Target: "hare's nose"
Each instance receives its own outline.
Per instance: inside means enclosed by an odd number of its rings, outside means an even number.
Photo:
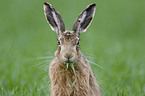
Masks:
[[[64,57],[68,59],[72,58],[74,56],[72,54],[66,53]]]

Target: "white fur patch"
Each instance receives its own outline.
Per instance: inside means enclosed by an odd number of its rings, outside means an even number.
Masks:
[[[58,20],[56,15],[54,11],[52,11],[52,14],[55,21],[57,25],[58,27],[59,25]],[[58,28],[55,28],[55,30],[58,30]]]
[[[86,15],[86,11],[82,14],[84,15],[80,18],[79,17],[80,24],[85,20]],[[80,32],[82,31],[85,32],[83,30],[85,29],[80,28],[79,30]],[[78,26],[80,27],[80,25]],[[86,31],[87,30],[85,30],[85,31]]]
[[[83,14],[83,15],[80,21],[82,23],[84,20],[86,16],[86,10]]]

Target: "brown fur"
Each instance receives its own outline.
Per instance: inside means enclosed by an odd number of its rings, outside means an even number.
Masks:
[[[85,57],[83,55],[80,50],[79,45],[79,38],[82,32],[85,32],[91,23],[93,19],[95,13],[96,5],[97,4],[93,3],[87,6],[80,14],[73,25],[73,30],[71,31],[67,31],[65,30],[65,26],[60,14],[54,9],[50,3],[46,2],[44,2],[44,10],[45,16],[48,22],[52,29],[52,30],[56,31],[56,32],[58,36],[58,47],[55,53],[55,58],[51,63],[49,67],[49,72],[51,83],[51,95],[54,96],[101,96],[101,95],[98,84],[97,85],[96,80],[92,71],[89,63]],[[76,74],[76,76],[75,77],[74,71],[69,65],[68,69],[65,71],[64,71],[66,68],[68,63],[71,64],[69,63],[73,64]],[[72,84],[75,80],[76,81],[72,88],[70,88]]]
[[[94,75],[92,71],[89,63],[85,57],[82,54],[80,50],[79,46],[77,46],[77,61],[76,59],[74,65],[77,77],[76,83],[74,85],[70,91],[69,93],[69,90],[71,85],[75,79],[75,77],[72,69],[69,67],[67,71],[63,72],[60,72],[66,68],[66,64],[61,61],[59,57],[61,48],[59,47],[58,47],[56,52],[55,55],[56,56],[54,60],[51,63],[49,69],[49,73],[51,81],[51,93],[52,91],[51,95],[54,96],[100,96],[100,93],[98,84],[96,82]],[[71,37],[73,37],[71,33],[71,35],[66,35],[67,33],[65,34],[64,35],[65,39],[67,38],[71,38],[69,41],[73,41],[74,37],[73,39]]]

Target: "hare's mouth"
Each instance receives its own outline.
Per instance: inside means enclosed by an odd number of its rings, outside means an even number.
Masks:
[[[66,58],[60,58],[60,60],[59,58],[60,62],[64,63],[63,64],[71,63],[75,62],[73,60]]]
[[[72,60],[68,58],[66,62],[67,63],[73,63],[73,61]]]

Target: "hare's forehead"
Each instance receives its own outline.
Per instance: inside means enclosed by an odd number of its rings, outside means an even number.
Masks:
[[[76,34],[77,33],[75,33],[72,31],[66,31],[62,33],[62,35],[57,39],[64,41],[73,41],[76,40],[74,41],[78,40],[79,40],[79,39]]]

